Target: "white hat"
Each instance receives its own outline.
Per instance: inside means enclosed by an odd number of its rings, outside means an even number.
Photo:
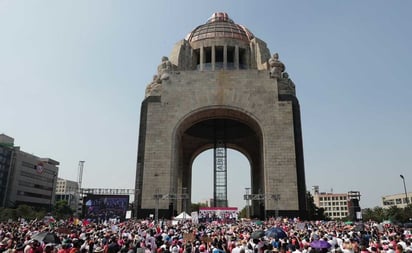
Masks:
[[[172,246],[171,253],[179,253],[179,248],[176,246]]]
[[[95,248],[93,252],[97,253],[102,252],[105,250],[101,247],[99,246]]]

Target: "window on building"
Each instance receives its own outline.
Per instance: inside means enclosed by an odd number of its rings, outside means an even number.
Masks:
[[[408,204],[407,198],[406,197],[401,200],[403,200],[403,204]]]

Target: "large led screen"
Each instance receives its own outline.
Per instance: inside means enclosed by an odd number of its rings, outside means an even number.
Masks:
[[[110,219],[117,219],[124,220],[129,204],[129,195],[100,195],[88,194],[84,199],[84,208],[85,206],[84,214],[85,218],[89,219],[93,221],[98,222],[106,221]]]

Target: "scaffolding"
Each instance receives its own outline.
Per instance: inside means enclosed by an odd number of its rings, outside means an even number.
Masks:
[[[213,207],[228,207],[227,192],[227,149],[225,139],[225,122],[215,121],[215,132],[214,155],[214,200]],[[219,124],[219,126],[216,125]]]

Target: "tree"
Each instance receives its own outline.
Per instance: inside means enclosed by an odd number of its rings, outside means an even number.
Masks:
[[[370,208],[366,208],[362,210],[362,219],[366,221],[372,220],[376,220],[374,218],[374,213],[372,209]]]
[[[71,209],[66,200],[61,200],[57,201],[54,207],[54,214],[55,218],[60,219],[64,219],[68,218],[73,215],[74,211]]]
[[[247,206],[243,207],[239,213],[239,218],[247,218]]]
[[[23,205],[19,205],[16,209],[16,216],[19,218],[23,218],[27,220],[30,220],[35,218],[35,213],[33,208],[27,205],[21,204]]]
[[[16,220],[16,210],[11,208],[0,208],[0,221],[8,221],[9,219]]]
[[[203,203],[199,203],[201,202],[197,203],[191,203],[190,212],[198,212],[201,206],[202,207],[207,207],[207,204]]]
[[[20,205],[15,209],[16,217],[14,218],[23,218],[27,220],[37,219],[41,219],[45,216],[46,212],[42,209],[37,209],[37,210],[30,206],[23,204],[21,205]]]
[[[402,213],[404,209],[401,209],[396,206],[392,206],[387,209],[386,211],[386,215],[387,219],[388,219],[392,222],[400,222],[402,219]]]
[[[377,206],[372,209],[368,208],[363,209],[362,212],[362,219],[366,221],[373,220],[371,221],[381,222],[386,219],[386,214],[385,210],[381,207],[380,207]]]
[[[402,218],[402,222],[411,222],[412,220],[412,204],[410,204],[406,206],[403,210]]]
[[[324,209],[322,208],[320,208],[315,205],[313,197],[309,191],[308,190],[306,195],[307,211],[307,219],[310,220],[323,220],[327,219],[327,218],[324,213]]]

